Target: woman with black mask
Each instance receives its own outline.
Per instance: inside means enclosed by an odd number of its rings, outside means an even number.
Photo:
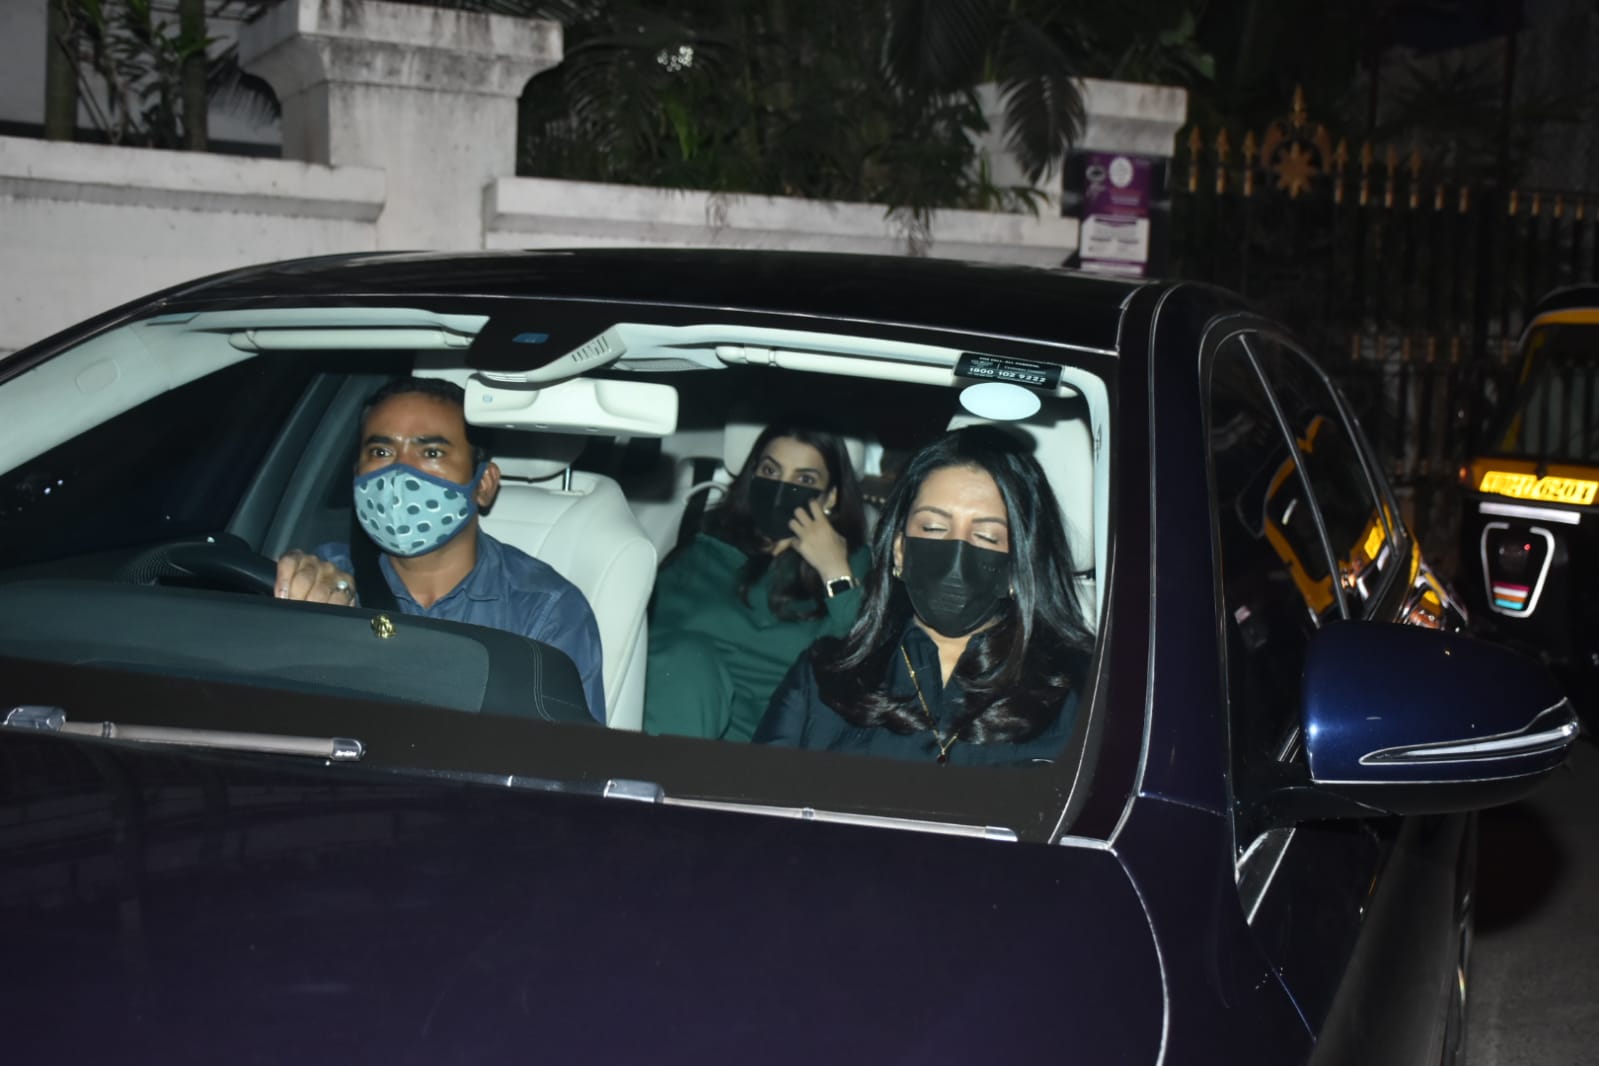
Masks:
[[[1073,569],[1058,502],[1036,460],[1003,431],[982,425],[952,432],[923,448],[909,461],[887,503],[873,543],[874,570],[858,620],[845,637],[819,640],[780,684],[756,733],[755,742],[963,765],[991,765],[1049,761],[1064,746],[1076,722],[1080,686],[1093,640],[1074,592]]]
[[[704,531],[667,559],[658,577],[652,606],[644,717],[645,732],[748,741],[775,687],[798,656],[820,636],[844,634],[853,622],[861,602],[859,583],[867,568],[864,509],[858,479],[840,437],[794,424],[773,424],[761,433],[721,505],[707,512]]]

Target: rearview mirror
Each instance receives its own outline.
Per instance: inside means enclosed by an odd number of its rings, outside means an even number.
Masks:
[[[1408,814],[1476,809],[1518,799],[1563,761],[1579,730],[1577,714],[1546,669],[1520,653],[1463,635],[1411,626],[1345,622],[1324,626],[1311,641],[1305,667],[1302,713],[1304,743],[1312,788],[1376,810]]]

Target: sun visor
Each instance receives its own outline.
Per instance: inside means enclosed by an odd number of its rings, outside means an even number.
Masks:
[[[466,419],[470,424],[496,428],[633,437],[665,437],[677,431],[678,393],[673,386],[651,382],[576,377],[541,387],[528,383],[498,382],[475,374],[466,385]]]

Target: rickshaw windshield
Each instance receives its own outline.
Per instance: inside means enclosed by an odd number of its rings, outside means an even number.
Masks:
[[[1550,324],[1537,328],[1528,338],[1520,390],[1498,437],[1497,453],[1557,462],[1599,465],[1599,324]]]

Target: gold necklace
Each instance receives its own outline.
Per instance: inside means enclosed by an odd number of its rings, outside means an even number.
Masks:
[[[919,701],[938,747],[937,764],[948,764],[948,751],[959,738],[958,730],[946,739],[938,730],[935,719],[931,712],[919,683],[919,679],[903,644],[900,649]]]

